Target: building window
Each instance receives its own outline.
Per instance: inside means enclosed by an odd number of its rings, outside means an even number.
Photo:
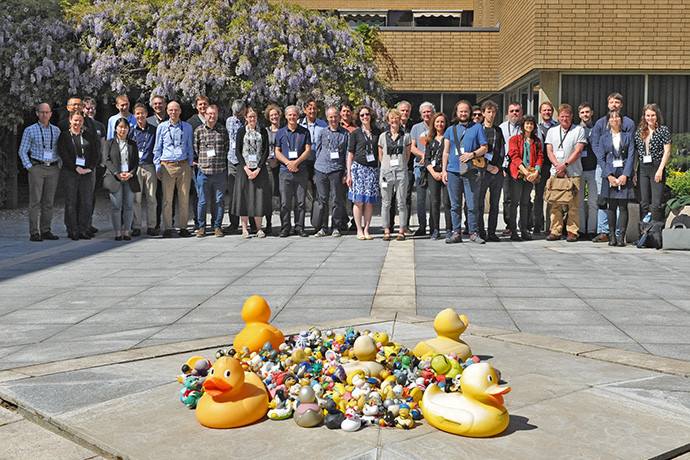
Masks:
[[[690,75],[649,75],[648,82],[647,103],[657,103],[661,111],[664,119],[664,124],[667,125],[672,133],[685,133],[690,132],[690,121],[689,117],[690,105]],[[641,118],[642,114],[640,113],[637,118],[633,118],[637,124]]]
[[[372,26],[386,27],[387,23],[387,11],[340,11],[339,13],[340,17],[346,21],[353,28],[358,26],[361,24],[366,24]]]
[[[367,24],[371,26],[388,27],[437,27],[444,28],[473,27],[473,11],[447,11],[425,10],[341,10],[336,13],[347,22],[352,27],[356,27],[361,24]]]
[[[580,122],[577,116],[577,107],[583,102],[589,102],[593,107],[595,119],[605,116],[608,111],[607,97],[614,92],[619,92],[623,97],[623,113],[637,123],[644,105],[644,99],[645,75],[577,75],[563,74],[561,78],[561,95],[560,99],[562,103],[567,103],[573,107],[576,121]]]

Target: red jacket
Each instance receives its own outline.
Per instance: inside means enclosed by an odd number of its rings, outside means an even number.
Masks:
[[[509,143],[510,171],[511,177],[518,179],[519,165],[523,163],[523,151],[524,135],[521,133],[510,138]],[[541,168],[543,164],[543,154],[540,140],[533,138],[530,147],[530,163],[527,167],[534,167],[538,166]]]

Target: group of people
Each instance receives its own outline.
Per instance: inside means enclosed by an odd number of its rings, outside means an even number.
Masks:
[[[411,189],[417,189],[418,236],[430,236],[450,244],[462,242],[464,232],[474,244],[500,240],[497,230],[500,200],[503,196],[503,218],[508,228],[502,233],[515,241],[532,239],[532,234],[548,229],[547,240],[561,239],[565,225],[567,242],[577,241],[579,234],[591,235],[595,242],[624,245],[629,201],[635,198],[634,184],[639,185],[641,213],[662,221],[665,167],[670,155],[670,134],[655,103],[647,105],[638,126],[622,113],[623,96],[615,92],[608,97],[609,112],[594,123],[591,104],[583,103],[578,107],[579,125],[573,124],[573,108],[567,104],[559,105],[555,122],[553,105],[547,101],[540,106],[540,122],[514,101],[508,105],[508,120],[497,125],[498,104],[488,99],[480,107],[462,99],[455,105],[451,121],[430,102],[420,104],[421,123],[411,124],[412,105],[404,100],[386,112],[384,123],[378,125],[375,111],[365,105],[354,110],[350,104],[326,107],[324,120],[317,118],[317,101],[308,99],[301,107],[269,105],[261,115],[238,99],[232,103],[232,115],[224,123],[219,120],[219,108],[202,95],[195,99],[196,114],[184,122],[180,104],[155,95],[150,99],[151,117],[145,104],[136,103],[132,114],[126,95],[116,97],[117,112],[105,126],[95,120],[95,100],[72,98],[67,103],[68,116],[56,126],[50,124],[52,109],[45,102],[37,107],[38,122],[25,130],[18,154],[28,171],[30,193],[29,224],[31,242],[58,239],[51,231],[53,199],[60,179],[65,190],[65,220],[68,236],[75,240],[92,238],[97,230],[92,225],[96,186],[101,183],[110,193],[112,224],[118,241],[141,235],[145,212],[147,235],[173,237],[175,216],[181,237],[193,236],[188,227],[191,200],[197,238],[210,232],[219,237],[240,229],[244,238],[263,238],[272,231],[273,197],[280,197],[280,237],[309,235],[305,226],[307,192],[311,187],[314,198],[311,220],[316,236],[339,236],[350,227],[360,240],[370,240],[373,207],[380,201],[384,241],[392,239],[396,212],[398,216],[397,240],[405,240],[410,231]],[[566,177],[571,191],[566,201],[544,202],[544,192],[556,187],[556,179]],[[222,228],[227,199],[230,226]],[[488,222],[484,218],[487,193],[489,197]],[[585,187],[589,211],[584,222]],[[441,231],[441,211],[445,217],[445,232]]]

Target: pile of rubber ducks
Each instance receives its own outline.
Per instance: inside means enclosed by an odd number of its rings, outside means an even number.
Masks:
[[[430,424],[442,430],[467,436],[491,436],[501,432],[508,426],[508,414],[504,407],[502,396],[511,388],[498,386],[499,375],[490,365],[471,355],[468,346],[458,338],[461,332],[453,331],[454,340],[450,348],[462,346],[462,357],[453,351],[442,353],[437,351],[451,314],[445,311],[440,313],[442,327],[436,328],[439,337],[417,345],[420,355],[393,341],[384,332],[358,331],[351,327],[340,333],[313,328],[285,338],[282,342],[267,341],[257,350],[253,351],[247,346],[234,346],[218,350],[214,364],[200,357],[194,357],[183,366],[183,374],[178,379],[184,385],[179,398],[192,409],[191,399],[195,401],[197,418],[202,425],[215,428],[229,428],[247,425],[266,417],[273,421],[292,419],[301,427],[323,426],[352,432],[371,425],[410,429],[424,416]],[[448,309],[462,326],[463,331],[468,322],[452,310]],[[277,332],[267,331],[273,340]]]

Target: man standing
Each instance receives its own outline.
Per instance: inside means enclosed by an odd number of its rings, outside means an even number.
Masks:
[[[502,132],[504,141],[503,174],[504,178],[510,174],[509,164],[510,160],[508,153],[509,151],[509,142],[511,137],[521,133],[521,125],[523,118],[523,110],[519,102],[514,101],[509,104],[508,113],[508,120],[501,123],[500,128]],[[503,187],[503,217],[506,224],[511,221],[509,214],[511,199],[509,181],[504,180]],[[502,233],[505,236],[510,236],[512,232],[508,229]]]
[[[199,229],[196,237],[204,237],[206,233],[207,203],[211,202],[211,217],[215,236],[220,237],[224,236],[221,226],[224,214],[225,196],[225,191],[227,187],[227,157],[223,154],[229,150],[229,140],[227,128],[217,123],[219,108],[215,105],[210,105],[205,109],[204,117],[206,121],[194,131],[194,149],[198,172],[196,180],[198,197],[198,207]]]
[[[336,107],[332,106],[326,110],[329,127],[318,132],[318,140],[316,141],[315,180],[317,188],[320,213],[312,217],[314,227],[317,229],[316,237],[327,236],[328,226],[328,199],[331,194],[332,236],[337,237],[341,236],[340,232],[341,222],[345,199],[344,190],[342,186],[346,181],[345,172],[349,132],[339,124],[339,114]]]
[[[130,124],[130,128],[137,124],[137,120],[135,119],[134,115],[129,112],[130,103],[126,95],[118,95],[116,99],[116,103],[115,105],[119,112],[120,113],[116,114],[109,118],[108,122],[107,131],[107,139],[112,139],[115,135],[115,124],[120,118],[124,118],[128,120]]]
[[[179,236],[190,238],[191,234],[186,228],[188,222],[189,202],[189,189],[191,180],[194,157],[193,144],[193,133],[190,125],[180,120],[181,110],[180,105],[172,100],[167,106],[168,120],[162,123],[157,127],[154,151],[154,162],[156,166],[157,176],[162,180],[163,194],[163,219],[164,227],[163,238],[172,238],[172,218],[173,195],[176,188],[178,193],[179,213]]]
[[[340,122],[341,126],[351,133],[356,127],[352,119],[352,114],[353,108],[349,103],[345,103],[340,106]]]
[[[567,242],[577,242],[579,226],[579,198],[581,183],[582,166],[580,157],[586,143],[585,132],[581,126],[572,124],[573,114],[572,107],[568,104],[561,104],[558,109],[558,119],[561,127],[550,129],[547,133],[545,143],[548,156],[551,162],[551,176],[569,177],[576,191],[568,205],[567,228]],[[550,233],[546,239],[551,242],[560,239],[563,228],[563,205],[552,204],[551,208],[550,217],[551,222]]]
[[[597,157],[604,157],[603,152],[600,151],[599,140],[605,130],[607,125],[606,116],[602,116],[595,124],[590,135],[590,142],[594,152]],[[609,241],[608,233],[609,233],[607,210],[599,210],[598,213],[597,232],[598,234],[592,241],[596,243]],[[623,102],[623,97],[620,93],[614,92],[608,96],[607,103],[609,110],[622,110]],[[628,117],[624,115],[621,125],[621,132],[626,133],[635,133],[635,123]],[[596,172],[597,193],[601,193],[602,178],[601,177],[601,165],[597,163]]]
[[[146,203],[147,225],[147,234],[155,237],[158,233],[156,229],[157,213],[156,195],[158,184],[154,162],[154,149],[157,129],[147,122],[148,111],[145,105],[137,102],[134,107],[134,113],[137,123],[130,132],[130,136],[137,144],[139,155],[139,166],[136,171],[141,191],[134,194],[133,213],[133,223],[132,236],[139,236],[141,232],[142,210],[142,198]]]
[[[49,105],[45,103],[40,103],[35,111],[39,121],[25,129],[18,153],[23,165],[28,170],[29,190],[29,205],[28,209],[29,221],[30,241],[56,240],[60,239],[51,232],[54,198],[60,176],[59,157],[57,151],[57,142],[61,130],[56,126],[50,124],[52,111]],[[40,211],[40,227],[39,224],[39,209]]]
[[[550,210],[550,204],[546,204],[546,211],[547,219],[545,219],[544,202],[543,198],[546,182],[551,174],[550,171],[551,162],[544,151],[544,162],[542,168],[542,173],[540,181],[535,186],[535,196],[533,212],[533,229],[534,233],[540,233],[545,230],[549,226],[548,217]],[[545,101],[540,106],[540,113],[542,121],[538,126],[538,135],[544,147],[547,134],[550,129],[558,125],[552,118],[554,110],[553,106],[550,101]]]
[[[411,152],[414,157],[414,175],[416,179],[417,195],[417,211],[419,226],[414,236],[422,236],[426,235],[426,207],[427,187],[420,185],[420,179],[422,175],[427,173],[426,168],[422,169],[422,163],[424,159],[425,151],[426,137],[429,131],[429,124],[431,119],[436,111],[434,106],[431,102],[425,101],[420,105],[419,110],[422,121],[412,126],[410,133],[411,141]],[[430,233],[439,230],[430,227]]]
[[[149,105],[153,108],[154,114],[147,118],[147,123],[151,125],[155,128],[162,122],[167,120],[167,112],[166,114],[167,103],[163,96],[155,95],[151,97]]]
[[[93,123],[95,127],[96,137],[100,140],[101,146],[101,152],[105,144],[106,136],[107,131],[105,125],[99,121],[95,119],[97,108],[97,104],[95,98],[88,97],[83,100],[84,106],[84,110],[85,114]]]
[[[582,152],[581,159],[583,169],[581,183],[582,190],[580,196],[579,214],[582,218],[587,217],[585,225],[584,221],[580,226],[585,238],[589,239],[594,238],[597,231],[597,210],[598,192],[596,182],[596,175],[597,159],[590,142],[590,136],[593,125],[592,119],[593,111],[591,104],[587,102],[583,102],[578,108],[578,113],[580,120],[580,126],[584,129],[587,142]],[[585,214],[585,188],[587,188],[587,198],[588,212]]]
[[[279,178],[281,198],[281,229],[279,237],[289,237],[291,227],[290,214],[293,198],[296,198],[295,221],[295,231],[302,237],[309,236],[304,227],[305,217],[305,202],[308,183],[307,167],[304,163],[309,157],[311,153],[311,139],[308,129],[298,124],[299,111],[297,107],[293,105],[285,108],[285,115],[287,122],[287,126],[280,129],[276,134],[275,157],[282,163]]]
[[[495,242],[501,241],[496,233],[499,209],[499,202],[504,179],[501,169],[503,164],[504,146],[503,131],[493,123],[499,106],[493,101],[486,100],[481,107],[484,130],[488,145],[488,150],[484,157],[488,164],[486,173],[483,178],[478,201],[479,231],[480,238]],[[490,198],[490,205],[487,232],[484,225],[485,198],[488,191]],[[473,117],[473,121],[477,122],[480,117]]]
[[[479,235],[477,221],[479,191],[481,187],[481,180],[473,176],[468,164],[478,157],[484,156],[488,149],[488,145],[482,125],[475,123],[470,120],[471,105],[468,101],[462,100],[455,105],[455,124],[447,129],[444,134],[446,140],[443,156],[442,181],[447,184],[451,205],[451,211],[454,233],[451,237],[446,239],[446,244],[462,243],[462,228],[463,194],[468,205],[468,214],[470,237],[470,241],[480,244],[486,243]]]
[[[205,95],[200,95],[195,98],[195,107],[198,113],[186,120],[192,127],[193,131],[196,131],[196,129],[206,123],[205,113],[210,104],[208,99]]]
[[[229,226],[225,230],[226,233],[233,233],[238,229],[239,223],[239,217],[231,213],[234,192],[236,173],[238,162],[236,154],[236,141],[237,133],[240,127],[244,126],[244,119],[246,112],[246,106],[242,100],[234,100],[231,107],[233,114],[226,121],[226,128],[228,132],[229,140],[229,148],[227,156],[228,164],[227,190],[226,195],[229,200],[228,215],[230,222]]]

